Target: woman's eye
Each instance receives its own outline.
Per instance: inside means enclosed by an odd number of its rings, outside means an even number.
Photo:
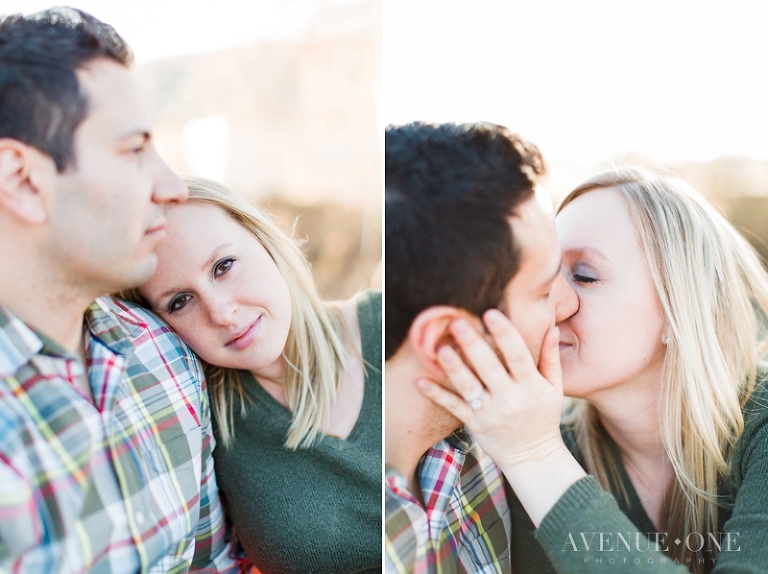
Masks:
[[[236,260],[235,258],[226,258],[217,262],[214,266],[213,271],[214,277],[218,277],[230,271]]]
[[[168,312],[172,313],[184,307],[188,302],[191,297],[186,294],[182,294],[173,298],[170,302],[168,306]]]
[[[578,283],[593,283],[597,282],[597,279],[595,278],[580,274],[576,273],[571,277]]]

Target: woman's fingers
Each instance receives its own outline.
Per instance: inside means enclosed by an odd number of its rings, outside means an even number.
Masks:
[[[423,378],[416,381],[417,386],[424,394],[438,405],[442,407],[464,423],[472,431],[474,427],[475,417],[474,412],[468,404],[466,400],[454,393],[449,391],[437,383],[428,379]]]
[[[467,403],[478,400],[482,396],[485,389],[483,385],[461,359],[459,355],[449,346],[445,345],[438,350],[438,362],[445,371],[448,377],[458,393]]]
[[[543,377],[547,380],[562,394],[562,374],[559,349],[559,327],[551,327],[545,336],[542,346],[539,363],[539,371]]]
[[[465,319],[457,319],[451,324],[450,329],[466,360],[476,373],[479,378],[492,394],[503,385],[509,383],[509,374],[494,350],[478,331]]]
[[[484,313],[483,318],[485,324],[493,338],[506,363],[507,368],[513,379],[519,382],[525,382],[531,377],[537,375],[538,371],[532,358],[531,353],[522,337],[511,321],[500,311],[496,309],[490,309]]]

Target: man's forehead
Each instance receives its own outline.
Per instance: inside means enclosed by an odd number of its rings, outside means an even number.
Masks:
[[[549,192],[544,186],[540,184],[536,184],[533,189],[534,191],[534,196],[537,201],[543,208],[547,213],[554,214],[554,206]]]
[[[515,209],[513,215],[509,218],[510,224],[513,230],[519,230],[522,239],[522,235],[530,235],[556,233],[555,220],[553,211],[551,208],[551,201],[546,201],[547,196],[536,191],[532,196],[521,203]]]
[[[514,241],[520,255],[519,271],[527,267],[540,267],[545,275],[549,273],[549,269],[559,267],[560,257],[560,249],[557,237],[554,215],[547,208],[536,195],[535,195],[518,206],[514,215],[509,218]]]
[[[105,113],[110,114],[115,122],[123,121],[127,123],[144,122],[148,128],[149,112],[141,86],[130,70],[120,63],[104,58],[98,58],[87,63],[76,72],[83,91],[88,99],[88,117],[94,114]]]

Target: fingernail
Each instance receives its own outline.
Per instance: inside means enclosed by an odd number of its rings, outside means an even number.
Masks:
[[[497,326],[502,324],[503,320],[505,317],[502,312],[497,309],[490,309],[485,313],[485,317],[489,324]]]
[[[429,391],[431,382],[428,380],[423,378],[419,378],[418,380],[417,378],[416,384],[417,388],[423,391]]]

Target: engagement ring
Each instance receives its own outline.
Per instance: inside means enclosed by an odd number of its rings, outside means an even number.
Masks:
[[[487,393],[488,392],[485,387],[479,396],[472,400],[467,402],[474,412],[478,410],[482,407],[484,399]]]

